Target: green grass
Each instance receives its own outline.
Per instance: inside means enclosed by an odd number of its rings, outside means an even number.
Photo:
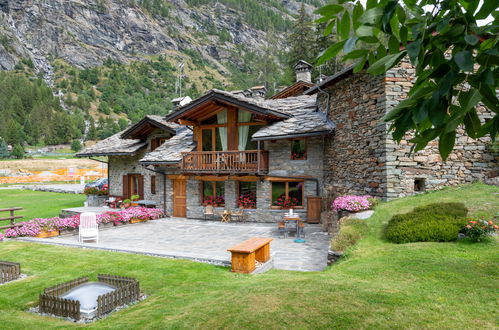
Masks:
[[[392,244],[382,240],[381,230],[392,214],[409,211],[414,207],[434,202],[464,202],[472,215],[492,216],[499,211],[499,188],[476,184],[379,204],[374,216],[368,220],[370,231],[355,247],[347,250],[345,259],[323,272],[307,273],[273,270],[265,274],[253,276],[230,273],[226,268],[185,261],[109,252],[67,248],[19,242],[0,243],[0,259],[21,262],[23,271],[30,277],[0,287],[0,328],[16,329],[69,328],[83,327],[104,329],[215,328],[411,328],[497,328],[499,321],[497,316],[499,275],[498,242],[495,238],[484,244],[471,244],[467,242]],[[140,280],[142,290],[149,296],[146,300],[89,325],[80,325],[61,320],[28,313],[27,309],[37,305],[37,297],[44,287],[85,275],[95,276],[101,272],[133,276]]]
[[[25,190],[9,189],[7,190],[0,190],[0,209],[14,207],[22,207],[23,211],[16,211],[14,215],[20,215],[25,217],[17,221],[24,221],[36,218],[45,218],[57,216],[59,215],[61,209],[84,206],[85,196],[80,194],[69,194],[44,192]],[[8,213],[2,212],[0,217],[8,216]],[[0,226],[7,225],[6,221],[0,222]]]

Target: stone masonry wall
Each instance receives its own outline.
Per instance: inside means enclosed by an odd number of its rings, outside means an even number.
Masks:
[[[382,82],[382,77],[375,77],[362,73],[358,73],[344,78],[326,90],[330,95],[328,116],[336,126],[335,132],[325,139],[324,152],[324,182],[325,195],[330,198],[344,194],[370,195],[382,197],[386,189],[385,160],[385,148],[384,148],[387,125],[379,120],[385,114],[385,94]],[[325,93],[320,93],[318,99],[323,110],[328,108],[328,99]]]
[[[410,134],[399,144],[393,141],[388,130],[389,124],[383,122],[381,118],[402,100],[406,98],[414,76],[414,70],[409,63],[403,61],[400,65],[388,71],[385,76],[371,76],[364,73],[359,73],[345,77],[325,90],[330,94],[330,108],[328,116],[336,125],[335,133],[326,138],[324,148],[324,188],[327,195],[332,197],[343,194],[366,194],[391,199],[415,193],[415,179],[424,185],[424,190],[437,189],[444,186],[483,180],[498,174],[498,157],[491,154],[486,147],[491,139],[487,137],[476,140],[467,137],[463,129],[459,127],[456,142],[455,149],[446,162],[442,162],[438,152],[438,141],[433,141],[425,149],[410,155]],[[318,97],[322,108],[326,110],[327,98],[323,92]],[[481,108],[480,116],[483,121],[492,116],[488,110]]]
[[[439,155],[437,140],[430,142],[426,148],[410,155],[410,145],[409,140],[412,135],[408,135],[399,145],[391,139],[391,134],[387,135],[386,146],[387,159],[386,166],[387,182],[386,197],[390,199],[415,194],[415,180],[424,180],[424,189],[429,190],[439,189],[443,186],[474,182],[498,175],[498,165],[499,157],[491,154],[487,147],[490,142],[490,137],[485,137],[475,140],[467,136],[464,130],[461,126],[457,131],[457,136],[454,150],[444,163]],[[385,80],[385,89],[387,102],[387,113],[399,102],[407,97],[408,92],[412,85],[414,74],[414,68],[407,61],[387,72]],[[482,121],[492,117],[492,113],[483,107],[478,110]]]

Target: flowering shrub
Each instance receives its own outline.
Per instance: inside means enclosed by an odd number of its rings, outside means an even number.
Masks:
[[[99,196],[108,195],[108,190],[106,189],[99,189],[95,187],[88,187],[84,189],[84,194],[87,195],[97,195]]]
[[[351,212],[357,212],[370,209],[371,205],[369,199],[373,197],[367,195],[363,196],[347,195],[343,195],[345,196],[340,196],[336,198],[333,202],[332,206],[333,210],[337,211],[341,211],[343,210]]]
[[[272,204],[278,206],[279,206],[284,209],[288,209],[300,205],[300,203],[298,199],[294,197],[290,197],[286,198],[285,196],[281,196]]]
[[[209,195],[211,196],[206,196],[203,202],[204,205],[221,206],[225,205],[225,200],[224,196],[217,196]]]
[[[73,230],[79,227],[80,216],[78,215],[66,218],[48,218],[44,219],[38,218],[25,222],[19,222],[20,226],[6,230],[5,233],[5,237],[37,236],[41,231],[66,230]],[[135,207],[120,211],[110,211],[96,216],[98,224],[114,223],[115,224],[128,222],[132,219],[151,220],[160,218],[164,216],[164,212],[160,209],[140,207]]]
[[[248,208],[256,208],[256,194],[255,192],[251,192],[249,193],[240,195],[238,199],[238,205],[239,207]]]
[[[499,227],[492,222],[491,220],[487,221],[483,219],[477,220],[469,220],[467,225],[463,229],[462,231],[466,237],[470,238],[470,240],[474,242],[478,242],[482,241],[487,238],[489,234],[495,232]]]

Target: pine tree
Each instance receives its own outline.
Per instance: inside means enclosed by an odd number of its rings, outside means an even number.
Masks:
[[[0,137],[0,158],[5,158],[9,157],[9,153],[8,151],[6,142]]]
[[[289,37],[290,50],[288,54],[288,66],[293,67],[301,59],[314,64],[316,55],[314,43],[316,39],[316,35],[311,17],[306,11],[303,2],[298,14],[298,18],[293,26],[292,31]]]
[[[17,159],[23,159],[24,157],[24,153],[25,153],[23,148],[20,144],[16,144],[14,147],[12,152],[12,156],[16,158]]]

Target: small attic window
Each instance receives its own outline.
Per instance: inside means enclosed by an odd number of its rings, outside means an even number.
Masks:
[[[291,143],[291,160],[306,160],[307,158],[307,151],[306,140],[304,139],[300,139],[298,140],[292,140]]]
[[[150,148],[151,152],[153,151],[163,144],[167,139],[168,138],[155,138],[151,140],[150,144]]]
[[[415,178],[414,181],[414,192],[423,192],[426,190],[425,183],[425,179],[423,178]]]

